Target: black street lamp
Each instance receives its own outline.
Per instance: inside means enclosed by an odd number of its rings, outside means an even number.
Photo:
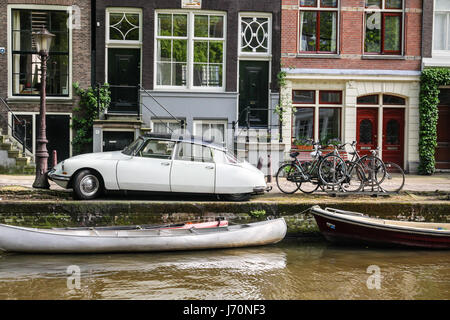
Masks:
[[[41,63],[41,74],[40,97],[40,123],[37,140],[36,139],[37,145],[35,157],[36,157],[36,176],[33,185],[34,188],[49,189],[50,186],[47,177],[48,160],[49,156],[46,145],[48,141],[46,138],[46,85],[47,61],[49,57],[49,52],[52,40],[55,36],[43,27],[42,29],[32,34],[38,54],[40,55]]]

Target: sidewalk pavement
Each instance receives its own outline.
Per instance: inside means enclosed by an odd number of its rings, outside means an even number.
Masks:
[[[446,191],[450,191],[450,173],[437,173],[431,176],[407,174],[403,191],[422,192]],[[0,187],[13,185],[31,188],[35,178],[35,175],[0,175]],[[276,185],[275,177],[272,178],[272,183],[270,183],[273,187],[270,193],[274,195],[281,192]],[[50,189],[55,190],[65,190],[50,180]]]

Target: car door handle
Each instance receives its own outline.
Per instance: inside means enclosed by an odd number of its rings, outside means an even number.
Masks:
[[[169,166],[170,164],[170,162],[162,162],[161,165],[164,166]]]
[[[207,166],[204,168],[209,169],[214,169],[214,166]]]

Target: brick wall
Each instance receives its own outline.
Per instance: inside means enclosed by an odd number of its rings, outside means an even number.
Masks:
[[[339,15],[340,19],[339,33],[340,37],[340,54],[332,58],[325,58],[319,54],[315,54],[317,58],[309,56],[305,57],[298,56],[298,0],[282,0],[282,40],[281,44],[282,60],[282,65],[286,67],[301,68],[358,69],[420,70],[421,61],[422,33],[422,0],[406,0],[404,14],[405,18],[404,31],[404,56],[400,59],[368,59],[363,57],[364,0],[341,0]]]
[[[6,0],[0,1],[0,47],[5,47],[7,52],[9,50],[7,42],[7,24],[12,22],[7,21],[7,4],[53,5],[59,5],[66,6],[75,5],[79,7],[80,17],[80,29],[72,29],[72,83],[79,82],[81,87],[85,88],[91,85],[91,36],[90,31],[91,25],[91,1],[87,0]],[[8,67],[7,54],[0,55],[0,70],[3,70],[0,74],[0,97],[7,98],[8,93]],[[38,97],[35,101],[29,102],[20,101],[19,99],[8,99],[11,108],[16,111],[39,112],[39,101]],[[47,112],[72,112],[74,106],[77,102],[77,98],[74,95],[72,100],[61,102],[57,102],[47,101]],[[6,112],[4,107],[0,105],[0,119],[1,127],[6,131],[6,122],[5,124]]]

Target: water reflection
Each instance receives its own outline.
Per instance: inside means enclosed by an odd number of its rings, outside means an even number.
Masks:
[[[335,247],[317,243],[308,244],[285,241],[279,245],[253,248],[206,251],[144,254],[86,255],[25,255],[11,254],[0,256],[0,299],[201,299],[450,299],[450,257],[448,252],[438,251],[414,251]],[[366,281],[370,275],[366,271],[369,265],[379,265],[381,272],[381,290],[371,290],[367,288]],[[81,271],[81,289],[67,289],[67,268],[71,265],[78,265]]]

